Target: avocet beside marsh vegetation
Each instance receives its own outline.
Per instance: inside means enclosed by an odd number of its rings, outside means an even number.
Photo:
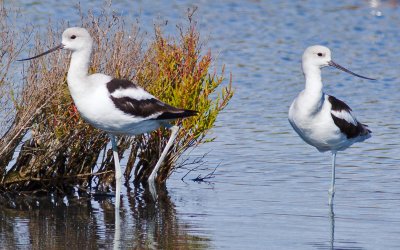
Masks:
[[[97,73],[89,75],[88,72],[92,49],[93,41],[89,33],[85,28],[73,27],[65,30],[62,35],[62,40],[61,44],[41,54],[28,58],[19,61],[29,60],[37,58],[60,49],[64,49],[72,51],[70,64],[67,77],[68,86],[74,102],[81,116],[89,123],[95,127],[108,133],[111,139],[115,166],[116,190],[116,207],[120,206],[120,194],[122,173],[119,160],[115,135],[136,135],[152,131],[162,126],[170,129],[172,133],[169,140],[151,174],[148,179],[150,189],[154,191],[154,184],[157,173],[163,161],[174,141],[179,130],[178,126],[172,126],[169,122],[175,119],[184,118],[196,115],[198,111],[177,108],[162,102],[139,86],[135,83],[128,80],[114,78],[105,74]]]

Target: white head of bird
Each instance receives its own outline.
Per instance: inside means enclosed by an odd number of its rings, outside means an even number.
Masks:
[[[329,66],[329,62],[331,61],[331,52],[329,48],[319,45],[314,45],[316,46],[311,46],[306,49],[303,54],[302,59],[302,64],[304,73],[305,73],[314,68],[318,68],[319,69],[323,67]]]
[[[62,35],[62,43],[47,51],[35,56],[29,58],[18,60],[19,61],[24,61],[34,59],[45,55],[60,49],[64,49],[72,51],[71,61],[70,66],[68,73],[68,78],[75,78],[73,79],[69,79],[69,82],[75,82],[76,78],[83,78],[87,76],[89,66],[90,62],[90,56],[92,49],[93,41],[90,34],[86,29],[78,27],[72,27],[65,30]]]
[[[324,67],[331,66],[350,74],[358,77],[371,80],[375,80],[376,79],[369,78],[355,73],[334,62],[331,57],[331,53],[330,49],[324,46],[319,45],[315,45],[307,48],[304,52],[302,58],[302,67],[306,80],[306,89],[316,89],[322,91],[321,73],[320,69]]]
[[[92,49],[93,41],[89,33],[86,29],[78,27],[71,27],[73,28],[68,28],[63,32],[62,37],[62,42],[54,48],[32,57],[19,60],[17,61],[25,61],[35,59],[60,49],[65,49],[69,50],[73,52],[83,52],[84,57],[91,58],[86,54],[90,54]]]
[[[63,32],[62,37],[61,48],[69,50],[75,52],[84,50],[85,51],[89,50],[90,52],[92,47],[93,41],[89,33],[86,29],[77,27],[72,27],[74,28],[69,28],[67,29]]]

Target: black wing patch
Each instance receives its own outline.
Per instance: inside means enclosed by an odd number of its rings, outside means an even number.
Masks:
[[[350,123],[343,119],[338,118],[332,114],[331,115],[336,126],[339,127],[340,131],[345,134],[348,139],[354,138],[360,136],[368,135],[368,134],[372,132],[368,129],[367,125],[357,122],[357,125]]]
[[[352,110],[347,104],[342,101],[338,99],[333,96],[329,96],[328,99],[332,106],[332,110],[335,111],[342,111],[344,110],[350,112],[348,111],[352,111]]]
[[[179,109],[164,103],[154,98],[141,100],[137,100],[129,97],[125,97],[117,98],[110,96],[111,99],[116,107],[125,113],[137,117],[148,117],[158,113],[159,114],[157,117],[153,117],[152,119],[159,120],[175,119],[187,117],[196,115],[198,111],[187,110],[183,109]]]
[[[116,107],[125,113],[137,117],[148,117],[158,113],[158,116],[151,118],[158,120],[177,119],[196,115],[197,111],[176,108],[160,101],[154,98],[142,99],[138,100],[128,96],[122,97],[115,97],[111,95],[115,91],[120,89],[139,88],[138,85],[128,80],[120,79],[114,79],[107,83],[107,88],[110,94],[110,97]]]
[[[331,115],[334,122],[337,127],[339,127],[340,131],[345,134],[348,139],[354,138],[360,136],[364,136],[370,134],[371,132],[368,128],[368,126],[359,122],[353,117],[355,121],[356,124],[349,122],[345,119],[335,116],[331,111]],[[352,116],[350,112],[353,110],[347,105],[347,104],[340,100],[332,96],[329,96],[328,99],[332,106],[332,111],[345,112],[350,113],[347,115]]]
[[[107,88],[110,94],[119,89],[137,88],[139,86],[131,81],[122,79],[114,79],[107,83]]]

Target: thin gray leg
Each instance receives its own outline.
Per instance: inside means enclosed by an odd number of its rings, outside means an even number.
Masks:
[[[331,230],[330,231],[331,235],[330,244],[330,249],[336,249],[334,248],[335,236],[335,215],[333,209],[333,205],[330,206],[330,211],[329,213]]]
[[[148,182],[151,189],[151,185],[153,185],[154,188],[155,180],[156,176],[161,165],[168,152],[174,141],[178,133],[179,129],[179,127],[175,125],[175,126],[170,127],[170,129],[172,132],[168,142],[163,151],[157,163],[148,179]]]
[[[115,170],[116,190],[115,198],[116,200],[115,205],[116,209],[120,207],[120,199],[121,187],[121,183],[122,173],[120,165],[118,153],[116,140],[114,135],[111,134],[109,135],[112,143],[112,147],[114,159]]]
[[[329,190],[329,202],[328,204],[332,206],[333,205],[333,201],[335,192],[335,168],[336,156],[336,152],[332,152],[332,173],[331,184],[331,188]]]

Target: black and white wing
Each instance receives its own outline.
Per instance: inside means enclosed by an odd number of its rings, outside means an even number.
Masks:
[[[331,111],[331,115],[334,122],[337,127],[339,127],[340,131],[347,136],[348,139],[353,138],[360,136],[365,136],[370,134],[372,132],[368,128],[368,126],[357,121],[356,117],[352,114],[352,110],[347,104],[333,96],[329,96],[328,99],[332,106]]]
[[[116,108],[131,116],[159,120],[165,120],[182,118],[196,115],[197,111],[176,108],[160,101],[152,95],[136,84],[128,80],[114,79],[107,83],[107,88],[110,94],[110,97]]]

